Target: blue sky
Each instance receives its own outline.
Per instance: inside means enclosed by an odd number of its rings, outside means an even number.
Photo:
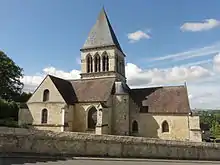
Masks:
[[[24,69],[25,76],[39,76],[50,69],[56,70],[65,74],[70,73],[74,70],[81,70],[78,61],[80,57],[80,49],[84,43],[92,26],[93,26],[102,7],[104,5],[109,18],[123,50],[127,56],[127,70],[132,78],[131,83],[135,78],[131,76],[135,69],[142,73],[152,71],[173,68],[181,66],[198,66],[208,70],[208,72],[213,73],[210,69],[213,65],[212,63],[213,59],[220,50],[220,27],[219,0],[200,0],[196,1],[186,0],[179,1],[173,0],[139,0],[133,1],[119,0],[96,0],[92,1],[86,0],[67,0],[63,1],[59,0],[21,0],[0,0],[0,4],[1,8],[0,13],[1,26],[0,31],[0,48],[20,66]],[[168,84],[173,84],[174,82],[183,83],[183,78],[178,81],[173,81],[169,80]],[[149,85],[144,82],[147,79],[143,79],[143,83],[133,85]],[[198,86],[197,82],[193,81],[191,86]],[[191,78],[189,75],[185,80],[191,82]],[[156,85],[156,79],[150,85]],[[215,73],[215,82],[211,82],[216,84],[216,77],[217,73]],[[161,57],[167,57],[162,60]],[[201,78],[196,75],[198,79]],[[211,78],[207,76],[204,78]]]

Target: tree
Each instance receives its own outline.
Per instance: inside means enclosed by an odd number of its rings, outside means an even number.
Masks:
[[[200,119],[201,123],[208,124],[210,128],[211,126],[212,128],[213,119],[214,121],[213,114],[210,112],[206,111],[202,111],[201,113],[200,111]]]
[[[217,137],[219,137],[220,135],[220,111],[203,111],[201,112],[200,113],[200,122],[202,123],[209,124],[210,129],[212,136]]]
[[[22,92],[21,94],[17,96],[13,99],[15,102],[22,103],[26,103],[32,95],[32,93],[28,92],[30,93]]]
[[[18,116],[19,107],[18,106],[15,102],[11,101],[13,102],[8,102],[4,100],[0,99],[0,119],[5,119],[14,118],[12,119],[17,120]]]
[[[23,77],[22,71],[23,73],[23,69],[16,65],[14,61],[5,54],[4,52],[0,51],[0,98],[10,101],[13,100],[13,97],[19,95],[20,95],[21,91],[23,87],[23,83],[19,79]]]

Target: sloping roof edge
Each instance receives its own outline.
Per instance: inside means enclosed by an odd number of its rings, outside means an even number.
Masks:
[[[75,92],[70,82],[70,81],[63,79],[61,79],[61,78],[50,75],[49,76],[59,92],[67,104],[72,105],[77,102],[77,98],[76,97]]]

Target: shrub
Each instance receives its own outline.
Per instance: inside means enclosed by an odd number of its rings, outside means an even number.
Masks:
[[[6,119],[0,119],[0,126],[9,127],[18,127],[18,122],[13,120],[13,118],[10,118]]]
[[[18,105],[14,102],[8,102],[2,99],[0,99],[0,119],[3,119],[14,118],[12,119],[17,121],[18,119],[18,115],[19,109]]]

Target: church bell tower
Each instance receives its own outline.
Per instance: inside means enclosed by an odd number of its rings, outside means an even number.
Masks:
[[[114,32],[106,13],[104,9],[104,7],[101,11],[95,24],[92,28],[86,41],[81,49],[80,48],[81,54],[81,79],[88,79],[105,78],[109,77],[116,78],[116,81],[119,81],[126,82],[125,71],[125,55],[122,50]]]

